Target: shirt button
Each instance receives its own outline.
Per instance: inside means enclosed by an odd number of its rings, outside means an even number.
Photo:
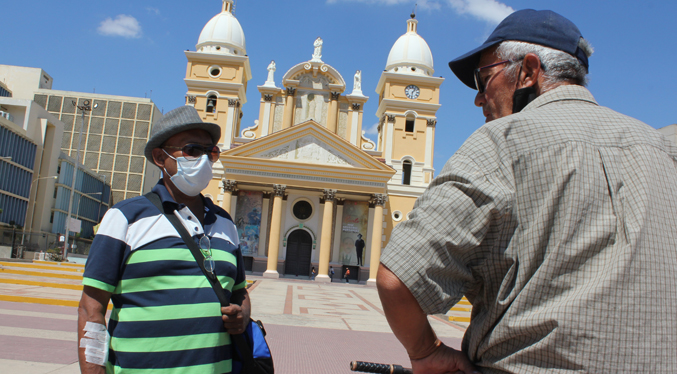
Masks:
[[[191,220],[192,220],[192,216],[189,216],[188,219]]]
[[[195,227],[195,231],[198,231],[198,227]]]

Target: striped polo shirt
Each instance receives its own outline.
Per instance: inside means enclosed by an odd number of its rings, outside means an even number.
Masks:
[[[193,256],[169,220],[146,198],[142,196],[120,202],[106,213],[91,247],[84,273],[83,284],[112,293],[113,308],[108,326],[111,339],[107,373],[160,373],[164,374],[231,373],[231,358],[230,337],[223,326],[220,304],[209,282],[198,266]],[[203,198],[205,209],[204,227],[187,207],[174,201],[161,180],[152,190],[160,196],[165,207],[172,206],[175,214],[197,242],[203,234],[211,239],[212,255],[216,264],[215,271],[228,297],[234,291],[245,287],[245,275],[242,255],[239,249],[237,231],[230,216],[222,209],[214,205],[210,199]]]

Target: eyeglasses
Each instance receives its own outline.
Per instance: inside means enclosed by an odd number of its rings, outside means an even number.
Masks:
[[[218,146],[204,146],[197,144],[188,144],[182,147],[170,146],[166,146],[163,148],[180,149],[184,157],[189,160],[195,160],[199,158],[204,154],[206,154],[211,162],[216,162],[219,158],[221,152]]]
[[[212,257],[211,247],[211,243],[209,237],[204,234],[199,240],[198,245],[199,243],[199,248],[204,257],[204,266],[206,271],[214,275],[215,266],[215,262]]]
[[[482,70],[486,69],[503,64],[508,63],[513,61],[509,60],[503,60],[505,61],[496,62],[496,63],[477,68],[473,71],[475,83],[479,93],[484,93],[486,89],[486,87],[484,83],[481,78],[480,73]]]

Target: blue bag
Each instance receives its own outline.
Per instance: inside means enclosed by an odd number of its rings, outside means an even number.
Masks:
[[[274,374],[274,368],[272,356],[268,345],[265,339],[266,332],[261,321],[256,321],[251,319],[244,333],[239,335],[231,335],[231,339],[235,343],[234,348],[234,352],[232,374]]]

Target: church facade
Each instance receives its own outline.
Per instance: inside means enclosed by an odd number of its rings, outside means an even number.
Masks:
[[[246,102],[246,91],[251,72],[243,30],[232,12],[233,0],[223,0],[222,11],[211,19],[202,30],[195,51],[185,51],[188,60],[185,81],[187,87],[186,104],[195,106],[204,121],[216,123],[222,127],[222,137],[218,145],[224,152],[214,167],[214,179],[203,193],[231,214],[236,224],[247,269],[271,277],[294,275],[306,276],[315,268],[318,282],[330,282],[329,269],[333,269],[337,280],[349,269],[351,280],[375,282],[381,250],[387,242],[394,226],[406,219],[417,197],[421,195],[433,177],[433,149],[440,88],[443,78],[433,77],[433,58],[427,43],[417,33],[417,19],[407,20],[407,31],[394,44],[376,89],[380,101],[376,115],[380,118],[377,144],[366,138],[362,129],[364,104],[370,99],[363,94],[361,71],[356,72],[348,83],[336,69],[322,60],[323,41],[320,37],[314,42],[312,58],[289,68],[278,83],[275,78],[277,67],[273,60],[268,67],[267,80],[257,88],[260,93],[258,120],[251,127],[241,126],[241,108]]]

